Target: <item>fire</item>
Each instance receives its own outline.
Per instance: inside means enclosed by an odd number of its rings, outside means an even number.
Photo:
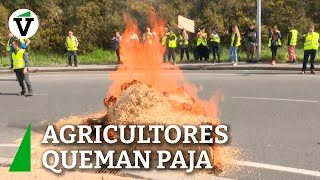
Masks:
[[[185,80],[181,71],[177,66],[170,66],[170,71],[166,70],[168,65],[163,65],[163,53],[165,50],[161,43],[161,37],[166,26],[165,21],[156,17],[154,14],[150,14],[150,20],[151,30],[155,35],[151,46],[141,41],[134,40],[131,38],[133,35],[144,34],[139,31],[136,21],[126,15],[124,16],[125,26],[125,30],[122,36],[122,41],[120,41],[120,53],[122,64],[118,69],[118,70],[109,74],[109,79],[114,82],[109,89],[107,96],[113,96],[118,97],[121,93],[121,86],[126,83],[136,80],[149,85],[161,92],[165,92],[168,99],[187,104],[201,104],[201,107],[205,109],[206,114],[215,120],[214,124],[219,123],[217,113],[217,102],[224,100],[222,95],[211,97],[208,101],[200,100],[197,95],[199,91],[199,88],[189,83]],[[196,114],[201,112],[195,111]]]
[[[184,78],[181,70],[176,66],[165,64],[163,64],[163,56],[164,48],[161,43],[161,34],[164,33],[165,21],[152,14],[150,18],[151,31],[154,35],[152,45],[147,44],[137,40],[131,39],[139,34],[143,34],[139,31],[136,21],[127,16],[124,16],[125,25],[125,30],[122,36],[122,40],[120,43],[120,54],[122,63],[119,67],[118,70],[109,74],[109,79],[113,81],[113,83],[109,89],[105,104],[107,108],[112,104],[116,103],[117,99],[126,88],[133,84],[138,83],[146,84],[160,92],[164,95],[176,111],[186,111],[195,115],[203,115],[211,119],[211,123],[215,125],[220,124],[218,116],[218,109],[217,104],[221,101],[223,101],[223,95],[220,94],[212,97],[208,100],[202,100],[198,98],[198,93],[200,88],[188,83]],[[214,163],[217,169],[222,169],[224,157],[221,154],[222,148],[214,145],[213,149]],[[170,71],[166,70],[169,65]]]
[[[150,85],[158,90],[162,92],[167,91],[174,91],[179,86],[179,82],[184,82],[181,72],[178,68],[174,67],[171,72],[170,76],[164,76],[164,70],[161,66],[163,53],[165,49],[161,44],[160,40],[163,29],[165,25],[164,21],[160,20],[153,16],[150,21],[152,31],[156,34],[153,39],[152,45],[145,43],[138,42],[129,38],[134,34],[141,34],[138,29],[136,22],[125,15],[124,18],[126,24],[125,31],[122,35],[122,41],[120,41],[120,53],[122,64],[117,71],[114,72],[109,75],[110,80],[114,81],[114,84],[110,87],[109,91],[109,95],[119,96],[121,92],[120,88],[122,84],[136,80]]]

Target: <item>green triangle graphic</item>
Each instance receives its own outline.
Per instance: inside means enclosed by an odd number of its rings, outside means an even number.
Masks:
[[[31,172],[31,123],[30,123],[26,132],[19,148],[13,161],[13,162],[10,167],[9,172]]]
[[[19,17],[31,17],[31,11],[27,12],[18,16]]]

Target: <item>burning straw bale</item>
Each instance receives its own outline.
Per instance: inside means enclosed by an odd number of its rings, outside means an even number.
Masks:
[[[176,92],[170,92],[163,93],[158,91],[150,86],[149,86],[136,81],[135,82],[126,84],[125,85],[120,96],[116,98],[118,100],[111,103],[106,104],[108,112],[107,115],[109,121],[115,125],[150,125],[154,124],[167,126],[172,125],[182,126],[183,125],[195,125],[197,126],[205,124],[211,124],[215,121],[206,116],[203,109],[199,111],[199,106],[197,110],[202,113],[195,113],[193,110],[195,106],[198,106],[193,98],[192,98],[185,92],[183,88],[179,88]],[[212,163],[214,158],[213,145],[203,144],[183,144],[180,142],[173,145],[166,143],[163,136],[160,133],[160,139],[162,143],[156,146],[149,144],[138,144],[134,143],[129,145],[119,144],[112,147],[116,150],[126,149],[143,151],[144,150],[150,150],[155,151],[159,149],[164,149],[173,152],[181,149],[183,153],[189,150],[196,150],[196,152],[200,152],[202,150],[206,150],[211,157]],[[145,132],[147,137],[153,138],[153,134],[149,132]],[[129,128],[127,133],[125,133],[126,139],[130,138]],[[175,137],[176,135],[174,131],[170,131],[170,136]],[[184,153],[184,158],[189,159],[188,154]],[[158,157],[151,157],[154,161]],[[200,139],[200,134],[199,132],[197,139]]]
[[[179,89],[178,92],[182,92],[180,96],[172,93],[162,93],[151,87],[147,85],[139,83],[135,83],[128,87],[127,87],[117,99],[117,101],[110,104],[108,104],[108,117],[112,122],[112,123],[117,125],[136,124],[144,124],[146,125],[151,124],[172,125],[170,124],[181,125],[196,125],[207,124],[213,121],[203,113],[201,115],[193,113],[192,109],[195,109],[195,106],[199,106],[195,102],[193,98],[189,97],[184,90]]]

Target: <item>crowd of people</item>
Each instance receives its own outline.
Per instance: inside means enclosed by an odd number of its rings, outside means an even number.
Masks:
[[[172,29],[165,27],[159,39],[164,48],[163,62],[171,61],[175,65],[175,54],[177,48],[180,52],[180,61],[184,61],[184,55],[186,55],[186,59],[190,61],[190,52],[193,52],[195,61],[209,61],[209,56],[212,52],[213,62],[216,63],[221,63],[221,39],[222,33],[216,24],[208,34],[204,26],[199,28],[195,38],[195,45],[191,46],[193,41],[189,38],[189,34],[183,28],[177,36]],[[277,59],[277,52],[280,46],[287,45],[288,59],[287,63],[294,63],[297,61],[296,56],[296,47],[300,38],[304,48],[304,54],[303,65],[301,73],[305,73],[307,63],[310,56],[311,64],[311,73],[314,73],[314,65],[316,54],[320,44],[319,33],[315,32],[314,24],[309,26],[306,33],[300,36],[298,31],[291,26],[286,39],[286,45],[283,35],[278,29],[277,25],[274,25],[269,29],[267,46],[271,51],[271,57],[270,64],[275,66]],[[257,63],[259,60],[257,56],[258,34],[254,23],[250,23],[242,36],[237,25],[232,26],[227,33],[230,39],[229,54],[229,58],[233,66],[237,66],[238,62],[238,50],[243,42],[247,53],[247,63]],[[152,32],[150,27],[148,27],[143,34],[143,42],[151,46],[157,36],[156,33]],[[118,42],[122,39],[118,31],[112,40],[114,49],[117,52],[118,62],[120,62],[119,51],[120,47]],[[135,33],[135,36],[138,40],[138,37]]]

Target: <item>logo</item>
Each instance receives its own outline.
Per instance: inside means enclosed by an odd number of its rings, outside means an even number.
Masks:
[[[35,13],[30,10],[26,9],[19,9],[12,14],[9,19],[9,28],[13,35],[19,38],[29,38],[33,36],[37,31],[39,26],[39,23],[38,18]]]
[[[27,130],[21,143],[14,159],[10,167],[9,172],[31,172],[31,123],[30,123]]]

